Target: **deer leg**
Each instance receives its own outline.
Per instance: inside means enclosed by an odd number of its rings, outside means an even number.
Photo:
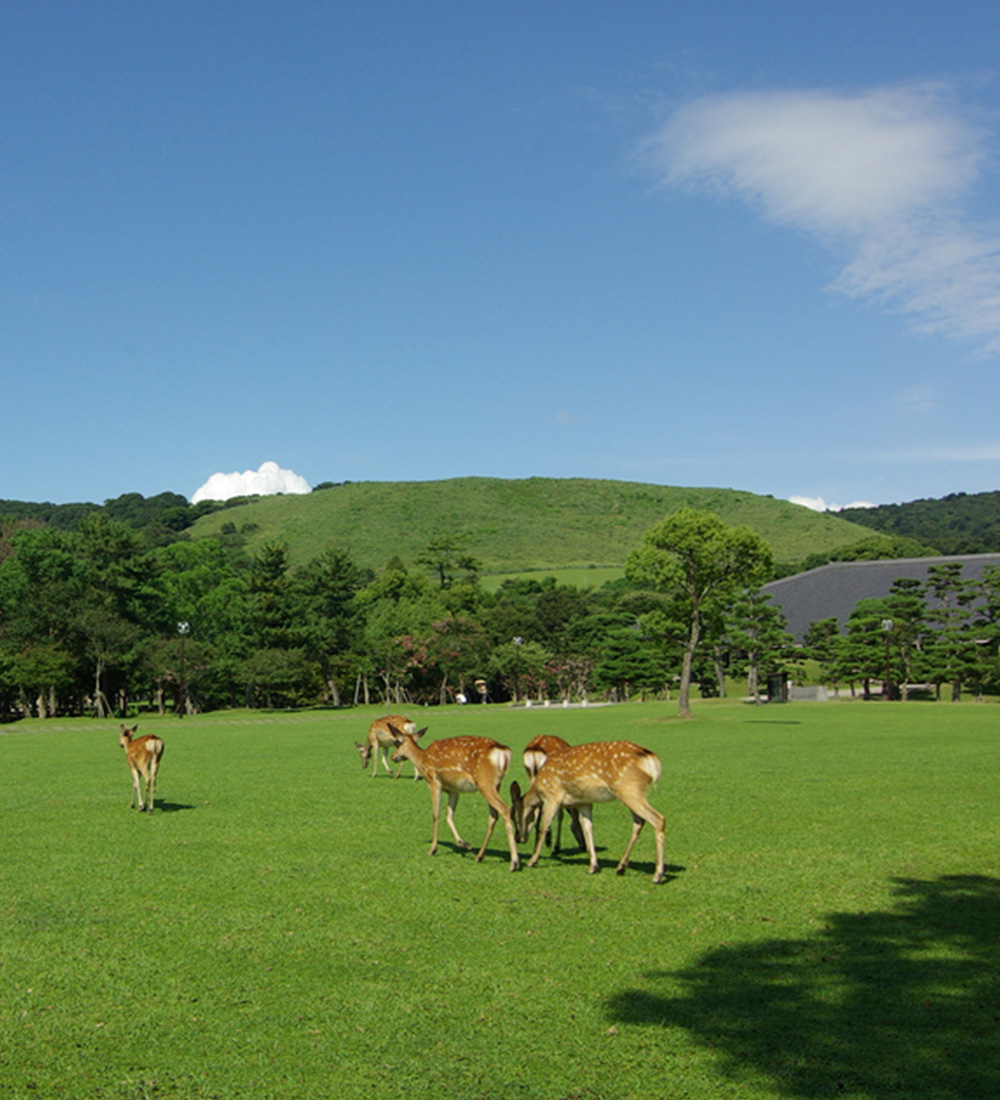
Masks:
[[[562,806],[556,811],[555,820],[556,834],[553,843],[553,839],[550,832],[550,843],[552,843],[552,849],[553,855],[558,855],[561,850],[561,831],[564,814]]]
[[[536,845],[527,866],[532,867],[536,866],[541,853],[542,846],[558,807],[555,802],[544,801],[539,821]]]
[[[485,853],[487,845],[495,827],[497,816],[502,817],[507,835],[510,858],[510,870],[515,871],[519,868],[520,858],[517,850],[510,810],[495,791],[491,792],[483,792],[490,806],[490,819],[486,835],[481,849],[477,856],[477,861],[481,861]]]
[[[499,814],[496,808],[491,805],[489,809],[489,818],[487,828],[482,845],[476,856],[476,861],[480,863],[483,859],[490,839],[493,833]]]
[[[158,769],[158,761],[152,760],[150,766],[150,776],[147,788],[148,812],[152,815],[155,805],[155,794]]]
[[[585,846],[589,856],[589,864],[588,873],[593,874],[599,873],[601,868],[596,853],[593,834],[592,813],[592,806],[588,805],[579,806],[579,819],[585,842]]]
[[[448,803],[446,817],[447,823],[459,847],[465,849],[470,849],[472,846],[461,837],[454,822],[454,813],[459,797],[459,792],[455,791],[450,791],[448,798]]]
[[[432,840],[429,854],[434,855],[437,849],[438,843],[438,837],[441,793],[441,787],[440,782],[436,780],[429,782],[432,800]]]
[[[616,871],[617,875],[623,875],[627,867],[631,851],[645,823],[644,819],[634,812],[632,814],[633,822],[633,826],[630,838],[622,857],[617,866]]]
[[[133,783],[132,800],[129,808],[135,808],[137,802],[139,812],[144,810],[144,805],[142,791],[140,784],[140,774],[138,768],[132,768]]]
[[[654,830],[656,847],[656,864],[654,874],[654,884],[662,881],[664,873],[665,819],[662,814],[652,808],[646,800],[632,804],[627,804],[633,816],[633,831],[629,843],[617,869],[617,874],[624,874],[631,851],[644,823],[648,821]]]
[[[570,819],[571,830],[579,848],[584,851],[586,845],[584,834],[579,821],[579,814],[577,809],[571,807],[567,809]]]
[[[504,822],[507,835],[510,857],[510,871],[518,871],[520,864],[520,857],[517,849],[512,820],[509,814],[504,817]]]

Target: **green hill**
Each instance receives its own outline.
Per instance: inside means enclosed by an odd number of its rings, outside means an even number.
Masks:
[[[227,531],[243,535],[250,554],[268,542],[285,541],[293,563],[303,563],[331,545],[347,550],[358,564],[380,570],[394,554],[411,565],[432,540],[444,537],[462,539],[468,552],[481,561],[484,574],[504,574],[540,570],[564,572],[599,567],[619,568],[645,531],[673,511],[686,506],[713,511],[729,524],[750,526],[769,542],[779,563],[788,563],[859,541],[871,532],[829,513],[820,514],[798,505],[741,491],[709,488],[681,488],[607,480],[533,478],[514,480],[471,477],[425,482],[353,482],[314,490],[311,494],[264,497],[201,517],[189,531],[193,538],[217,536]]]

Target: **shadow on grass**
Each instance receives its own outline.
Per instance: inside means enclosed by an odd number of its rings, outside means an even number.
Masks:
[[[158,800],[155,805],[155,813],[170,813],[193,810],[195,807],[192,805]]]
[[[580,873],[584,873],[589,865],[589,857],[585,849],[572,847],[555,853],[544,847],[538,865],[540,867],[549,862],[581,868]],[[626,870],[625,875],[647,875],[651,877],[655,870],[655,861],[631,858]],[[686,870],[684,866],[665,864],[661,886],[670,883]],[[603,859],[599,856],[598,863],[602,874],[607,873],[614,875],[618,864],[618,857]],[[487,850],[486,856],[508,857],[507,849],[491,848]],[[531,870],[527,865],[532,850],[521,848],[522,867]],[[600,853],[607,851],[606,847],[595,845],[596,851]]]
[[[712,950],[685,972],[647,974],[644,987],[617,994],[607,1006],[616,1024],[684,1028],[720,1058],[723,1071],[737,1078],[748,1069],[768,1074],[782,1095],[813,1098],[852,1094],[920,1100],[995,1100],[1000,1096],[1000,879],[955,875],[929,881],[898,880],[896,905],[884,912],[831,914],[826,929],[806,939],[764,941]]]

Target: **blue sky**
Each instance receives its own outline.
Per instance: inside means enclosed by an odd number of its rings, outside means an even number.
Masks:
[[[724,487],[830,504],[881,503],[1000,488],[1000,187],[1000,4],[975,0],[535,2],[67,2],[11,0],[0,7],[0,343],[4,388],[0,498],[65,502],[171,490],[191,496],[215,475],[264,470],[239,486],[294,489],[324,481],[554,476]]]

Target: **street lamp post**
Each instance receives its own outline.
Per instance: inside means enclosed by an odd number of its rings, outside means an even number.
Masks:
[[[186,709],[185,657],[185,639],[190,630],[190,623],[183,621],[177,624],[178,633],[180,637],[180,671],[178,701],[178,716],[183,719]]]

